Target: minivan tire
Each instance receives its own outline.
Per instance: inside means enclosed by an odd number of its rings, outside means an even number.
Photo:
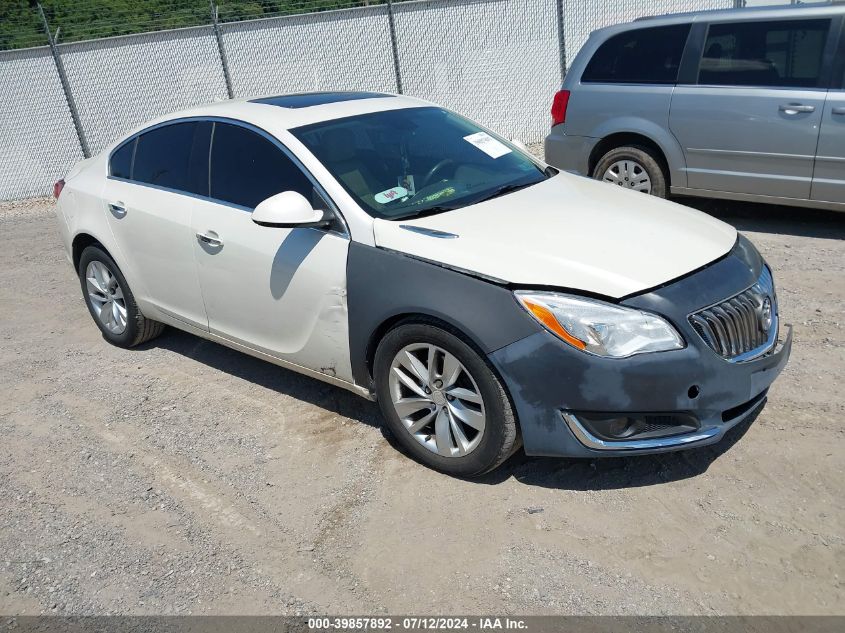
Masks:
[[[91,245],[84,249],[79,259],[78,273],[84,300],[91,316],[107,341],[116,346],[124,348],[130,348],[146,342],[155,338],[163,332],[165,325],[159,322],[144,317],[136,303],[134,296],[125,278],[117,265],[107,252],[99,247]],[[126,326],[121,332],[115,333],[105,326],[95,310],[89,291],[86,272],[92,262],[102,265],[113,277],[121,292],[126,312]]]
[[[455,332],[448,331],[435,322],[406,322],[388,332],[380,342],[375,354],[373,366],[377,399],[387,425],[395,439],[411,457],[429,467],[449,475],[466,478],[478,477],[496,468],[509,458],[522,445],[514,412],[505,389],[482,355]],[[473,380],[483,401],[484,429],[478,445],[464,456],[443,456],[426,447],[406,428],[393,403],[390,381],[391,367],[398,355],[409,346],[430,345],[455,357]]]
[[[663,168],[658,158],[654,155],[653,151],[641,146],[622,146],[613,149],[604,154],[596,164],[592,174],[593,179],[602,181],[606,172],[617,162],[628,160],[635,163],[647,173],[651,183],[650,195],[662,198],[667,197],[667,179]]]

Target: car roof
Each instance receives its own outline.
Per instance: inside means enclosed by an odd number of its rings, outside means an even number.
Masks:
[[[144,124],[121,138],[127,138],[150,127],[178,119],[211,117],[228,118],[252,124],[272,134],[278,133],[309,124],[373,112],[434,105],[426,101],[398,94],[355,91],[332,91],[328,92],[308,92],[228,100],[198,106],[167,114]]]
[[[837,14],[845,14],[845,5],[840,2],[824,1],[811,3],[791,5],[773,5],[738,8],[716,9],[641,17],[629,22],[598,29],[596,33],[614,33],[636,28],[706,21],[739,20],[747,20],[751,21],[797,17],[805,18],[816,17],[824,17]]]

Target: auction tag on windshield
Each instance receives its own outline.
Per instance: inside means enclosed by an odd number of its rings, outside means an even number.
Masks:
[[[408,191],[405,187],[397,186],[390,189],[377,193],[374,197],[375,201],[381,204],[386,204],[392,201],[403,198],[408,195]]]
[[[498,158],[511,152],[512,150],[502,143],[483,131],[464,137],[464,140],[475,146],[488,155],[493,158]]]

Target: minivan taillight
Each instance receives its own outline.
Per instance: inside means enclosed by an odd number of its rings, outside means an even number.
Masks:
[[[555,94],[551,111],[552,119],[552,127],[565,122],[567,109],[570,96],[570,90],[560,90]]]
[[[58,199],[64,187],[65,183],[65,179],[61,179],[54,184],[53,194],[55,199]]]

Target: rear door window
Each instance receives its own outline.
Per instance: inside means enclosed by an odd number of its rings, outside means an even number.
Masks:
[[[667,84],[676,84],[681,59],[690,29],[689,24],[637,29],[618,34],[610,38],[599,47],[588,64],[581,78],[581,82]]]
[[[811,20],[788,20],[756,22],[719,23],[710,25],[700,65],[698,83],[708,85],[808,88],[819,86],[823,65],[823,56],[830,26],[830,19]]]
[[[131,177],[131,170],[133,154],[137,138],[126,143],[112,154],[109,170],[110,175],[114,177],[128,179]]]
[[[202,195],[207,195],[207,170],[208,140],[210,136],[211,123],[191,121],[163,126],[142,134],[138,138],[131,178],[139,182]]]
[[[253,209],[262,201],[282,191],[296,191],[313,202],[314,187],[306,175],[278,146],[260,134],[240,126],[216,122],[211,149],[211,198]]]

